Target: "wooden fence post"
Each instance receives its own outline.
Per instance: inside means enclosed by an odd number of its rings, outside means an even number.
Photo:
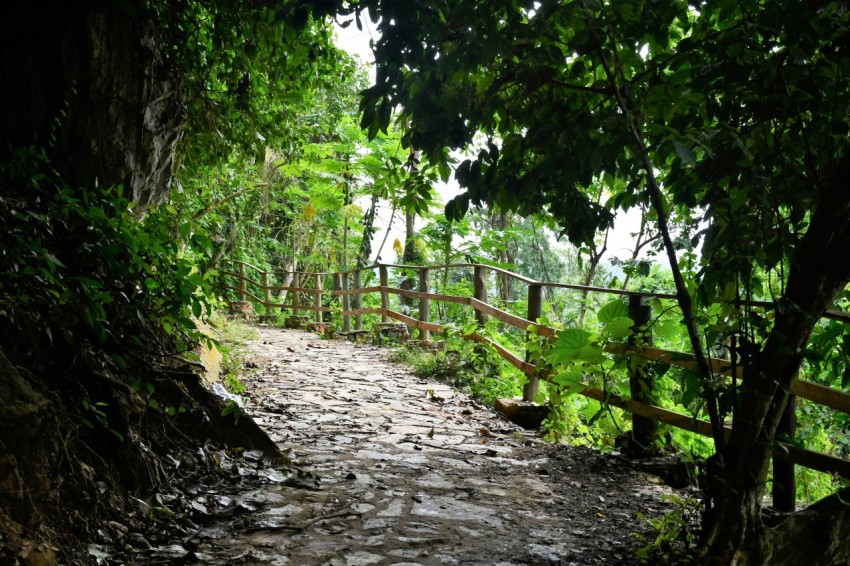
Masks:
[[[389,295],[385,288],[389,286],[388,268],[382,264],[379,268],[380,286],[382,287],[381,294],[381,300],[382,308],[389,310]],[[389,318],[386,314],[382,314],[382,322],[385,323],[389,322]]]
[[[774,457],[772,462],[773,468],[773,484],[772,488],[773,506],[778,512],[794,512],[796,508],[796,488],[794,468],[795,466],[793,462]],[[785,436],[785,441],[790,442],[796,436],[796,396],[790,394],[777,430],[777,436],[781,435]]]
[[[419,291],[422,293],[430,293],[430,269],[422,267],[419,271]],[[419,320],[423,322],[430,322],[430,299],[422,297],[419,302]],[[421,328],[419,330],[419,339],[423,341],[431,340],[430,330]]]
[[[487,302],[487,271],[486,267],[477,264],[474,268],[473,280],[474,290],[474,298],[485,303]],[[475,317],[478,324],[483,326],[486,322],[488,316],[481,311],[475,310]]]
[[[344,293],[343,296],[343,311],[349,311],[351,303],[349,294],[347,293],[349,289],[349,274],[344,272],[341,276],[342,289]],[[350,314],[343,314],[343,332],[348,332],[351,330],[350,323]]]
[[[628,315],[633,322],[632,329],[633,333],[628,342],[633,345],[652,346],[652,339],[650,331],[646,328],[651,316],[651,306],[644,304],[642,295],[628,295]],[[654,404],[654,386],[652,372],[648,364],[633,357],[629,361],[630,390],[632,400],[644,403]],[[632,414],[632,437],[635,443],[636,451],[640,453],[654,452],[657,433],[657,423],[651,419]]]
[[[362,272],[359,268],[354,274],[354,289],[359,290],[362,286]],[[362,331],[363,318],[362,314],[359,313],[355,315],[355,331]],[[354,309],[358,310],[362,308],[362,294],[359,293],[354,296]]]
[[[300,294],[298,290],[300,287],[300,277],[297,272],[293,272],[292,284],[292,306],[293,316],[299,316]]]
[[[320,309],[322,308],[322,297],[323,278],[318,272],[315,276],[315,285],[316,291],[315,295],[316,319],[316,323],[323,323],[323,313]]]
[[[240,281],[240,300],[243,304],[247,302],[247,281],[246,268],[244,263],[239,263]]]
[[[543,289],[542,285],[530,284],[528,288],[527,307],[527,319],[535,323],[542,315],[542,309],[543,297],[542,293]],[[539,379],[537,375],[532,376],[528,376],[528,381],[523,388],[523,401],[533,402],[539,390]],[[531,353],[526,351],[526,362],[531,362]]]
[[[269,273],[264,271],[263,274],[264,298],[265,301],[264,306],[266,311],[266,315],[271,315],[271,306],[270,308],[271,299],[269,285]]]

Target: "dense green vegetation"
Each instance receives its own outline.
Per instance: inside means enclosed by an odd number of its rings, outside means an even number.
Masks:
[[[812,515],[798,515],[775,529],[767,527],[759,514],[773,441],[788,397],[788,387],[802,364],[822,312],[842,297],[850,277],[844,251],[850,237],[845,221],[850,205],[842,180],[850,167],[848,148],[847,12],[841,3],[759,2],[656,3],[602,2],[500,2],[495,5],[473,0],[414,7],[363,1],[378,24],[376,84],[367,91],[363,123],[374,130],[388,123],[386,108],[402,107],[402,119],[411,125],[403,139],[436,162],[446,157],[448,148],[464,147],[481,134],[489,140],[476,156],[458,165],[457,180],[467,191],[448,206],[451,217],[461,217],[472,204],[488,203],[525,213],[548,209],[574,243],[586,244],[611,223],[615,210],[643,206],[659,233],[670,265],[689,345],[698,360],[697,382],[713,429],[716,452],[711,461],[701,554],[721,562],[791,560],[794,551],[809,560],[812,547],[787,542],[820,529]],[[713,380],[705,352],[718,336],[737,335],[746,368],[740,385],[726,385]],[[747,303],[756,296],[771,300],[778,306],[769,317]],[[734,428],[727,443],[721,424],[733,408]],[[675,239],[670,225],[681,225],[683,238]],[[701,244],[701,260],[686,247]],[[836,497],[821,506],[842,509]]]
[[[799,486],[801,500],[841,491],[778,524],[766,523],[761,513],[774,439],[796,374],[845,391],[850,387],[850,335],[844,322],[821,319],[825,309],[849,310],[850,195],[844,186],[850,170],[850,15],[844,2],[682,2],[471,0],[417,3],[387,1],[246,3],[150,0],[107,6],[88,2],[76,13],[59,2],[45,17],[22,5],[8,8],[19,50],[3,47],[9,59],[0,187],[0,325],[3,360],[27,372],[0,376],[0,390],[9,401],[4,429],[35,428],[13,405],[45,407],[20,383],[33,383],[42,398],[68,398],[72,422],[90,431],[80,442],[106,454],[141,433],[131,411],[175,417],[184,405],[158,403],[164,392],[180,390],[171,374],[199,338],[195,319],[207,317],[219,301],[211,285],[226,259],[243,259],[266,270],[324,272],[367,265],[377,254],[388,260],[391,252],[374,237],[381,208],[404,220],[405,238],[390,243],[398,261],[480,262],[509,267],[537,279],[675,292],[677,299],[654,302],[650,326],[657,346],[690,351],[699,360],[695,371],[655,369],[658,403],[712,421],[714,444],[673,432],[677,448],[709,459],[698,557],[719,563],[847,562],[847,487],[804,471]],[[589,384],[627,394],[625,361],[602,352],[603,343],[627,339],[631,332],[625,305],[592,294],[548,292],[544,322],[564,328],[554,345],[531,341],[559,384],[540,389],[557,410],[548,430],[553,437],[606,447],[627,423],[614,410],[571,394]],[[456,353],[418,362],[466,383],[484,397],[517,394],[525,378],[495,362],[490,354],[459,341],[449,343]],[[847,457],[848,418],[801,402],[799,444]],[[376,81],[332,44],[332,19],[361,28],[367,16],[376,30]],[[627,209],[642,215],[632,255],[614,265],[605,263],[608,231]],[[742,380],[721,382],[712,375],[708,360],[719,343],[745,368]],[[525,315],[524,290],[497,277],[490,286],[500,307]],[[452,324],[450,340],[472,330],[472,313],[434,304],[433,320]],[[518,352],[528,347],[526,335],[489,321],[480,331]],[[434,186],[452,175],[464,192],[438,212]],[[470,281],[448,273],[433,284],[442,293],[471,294]],[[100,57],[91,37],[128,58],[125,64]],[[647,260],[641,249],[668,260],[669,274]],[[23,444],[11,434],[5,441],[24,462]],[[572,247],[555,246],[552,233],[569,240]],[[731,419],[735,427],[727,440],[721,426]],[[141,408],[124,401],[144,393]]]

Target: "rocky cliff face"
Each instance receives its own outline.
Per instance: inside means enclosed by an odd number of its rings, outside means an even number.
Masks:
[[[151,205],[166,200],[170,188],[175,149],[182,135],[185,119],[185,108],[180,78],[169,66],[159,40],[160,31],[150,19],[133,12],[128,3],[12,2],[4,6],[0,26],[0,43],[4,65],[0,129],[5,139],[16,145],[38,143],[50,146],[54,163],[67,181],[82,186],[123,184],[138,204],[137,211],[141,214]]]

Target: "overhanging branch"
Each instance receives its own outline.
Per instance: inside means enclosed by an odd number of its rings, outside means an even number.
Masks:
[[[707,383],[712,383],[712,373],[696,325],[692,301],[679,268],[674,246],[671,238],[661,190],[659,186],[644,138],[634,112],[634,103],[621,89],[616,74],[612,69],[602,48],[602,43],[597,39],[596,43],[600,59],[608,81],[614,93],[617,103],[625,118],[647,177],[646,187],[649,193],[652,206],[656,213],[659,230],[670,265],[676,290],[677,301],[682,311],[690,342],[696,359],[698,374]],[[720,417],[716,394],[710,386],[705,389],[708,412],[717,454],[723,454],[726,442],[723,430],[723,423]]]

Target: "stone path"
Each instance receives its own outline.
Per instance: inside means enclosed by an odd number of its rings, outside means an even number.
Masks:
[[[317,489],[270,488],[242,496],[240,502],[258,510],[243,520],[244,529],[201,536],[207,540],[198,549],[198,555],[220,556],[231,548],[229,563],[356,565],[465,564],[633,564],[638,541],[632,534],[646,527],[636,516],[639,511],[651,515],[665,510],[658,497],[671,491],[654,478],[632,470],[625,459],[576,448],[546,444],[535,433],[524,431],[444,384],[417,379],[403,367],[386,362],[387,349],[326,340],[305,332],[259,327],[259,338],[246,344],[254,374],[243,379],[253,399],[246,409],[283,449],[291,450],[299,466],[317,476]]]

